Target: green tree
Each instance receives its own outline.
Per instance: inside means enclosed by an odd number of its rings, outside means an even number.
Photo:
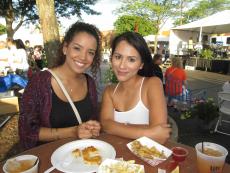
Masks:
[[[55,59],[52,57],[55,57],[57,51],[59,46],[60,39],[59,35],[57,19],[55,13],[54,4],[54,0],[36,0],[37,5],[39,13],[40,23],[43,35],[44,44],[46,44],[44,46],[46,54],[47,62],[48,60],[48,65],[51,66],[53,65]]]
[[[36,15],[36,9],[34,5],[35,3],[35,1],[29,0],[21,1],[5,0],[1,0],[0,3],[0,17],[1,17],[5,18],[6,26],[7,37],[9,38],[13,38],[14,33],[21,27],[23,23],[29,20],[36,19],[38,19],[38,15]],[[13,28],[13,24],[15,21],[16,26]],[[34,10],[35,12],[35,13],[33,12]]]
[[[7,38],[13,38],[14,33],[21,27],[23,23],[29,22],[36,23],[40,18],[40,22],[42,30],[45,48],[48,64],[50,66],[52,66],[58,48],[59,42],[59,33],[58,29],[57,18],[62,17],[69,17],[73,15],[77,15],[80,19],[82,10],[88,14],[100,14],[90,8],[90,5],[94,5],[98,0],[84,0],[80,1],[70,0],[28,0],[2,0],[0,3],[0,16],[5,18],[6,24]],[[13,29],[13,23],[16,23],[16,27]],[[39,15],[38,13],[39,10]]]
[[[191,6],[191,8],[187,10],[182,12],[182,15],[183,17],[179,19],[177,18],[174,23],[174,25],[179,25],[184,24],[197,20],[201,18],[206,17],[215,13],[226,9],[230,9],[230,0],[205,0],[197,1],[195,4],[194,1],[184,0],[181,1],[187,1],[187,6]],[[181,7],[184,8],[184,7],[185,6]],[[182,24],[181,22],[182,20]]]
[[[157,46],[157,34],[158,36],[160,30],[168,19],[170,17],[174,16],[175,12],[175,11],[178,7],[181,1],[177,0],[121,0],[122,3],[120,8],[117,9],[115,13],[121,15],[132,15],[139,16],[143,18],[145,18],[151,22],[152,22],[152,27],[154,28],[156,36],[155,39],[155,49],[154,49],[156,54]]]
[[[6,32],[6,27],[4,25],[0,24],[0,35],[7,33]]]
[[[139,16],[135,16],[123,15],[125,16],[120,16],[115,22],[114,24],[116,33],[122,33],[126,31],[131,31],[138,30],[139,33],[144,36],[149,35],[153,33],[156,33],[156,31],[154,27],[152,27],[152,22],[151,22],[145,18]]]
[[[0,3],[0,17],[6,18],[5,19],[6,23],[7,37],[12,39],[14,34],[23,24],[28,23],[38,23],[39,15],[38,17],[38,12],[36,6],[36,0],[1,0]],[[95,4],[98,0],[84,0],[80,1],[72,0],[55,0],[55,12],[58,18],[61,17],[69,17],[73,15],[78,15],[76,16],[81,17],[82,10],[88,14],[101,14],[97,12],[93,10],[92,10],[90,6]],[[15,25],[14,29],[13,25]]]

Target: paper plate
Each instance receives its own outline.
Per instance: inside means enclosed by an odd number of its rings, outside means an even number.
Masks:
[[[137,139],[135,140],[137,140],[142,144],[140,145],[147,146],[149,148],[153,147],[154,146],[158,151],[163,152],[166,157],[165,159],[160,158],[156,157],[153,158],[155,159],[149,159],[142,157],[141,157],[136,153],[133,150],[131,145],[134,141],[131,142],[127,144],[127,146],[132,153],[133,153],[140,158],[148,163],[153,166],[155,166],[164,161],[169,157],[171,156],[172,152],[171,150],[164,146],[151,139],[147,137],[142,137]]]
[[[107,160],[103,161],[101,165],[99,166],[98,173],[106,173],[110,172],[117,173],[123,172],[128,173],[144,173],[144,166],[142,165],[131,163],[128,161],[123,161],[111,159],[105,159]]]
[[[74,157],[72,153],[73,150],[77,149],[77,148],[82,150],[83,149],[90,146],[93,146],[98,149],[99,153],[102,158],[102,161],[109,158],[114,159],[116,155],[116,151],[112,145],[106,142],[100,140],[92,139],[85,139],[81,140],[78,140],[65,144],[54,151],[51,157],[51,162],[54,167],[60,171],[67,173],[77,173],[75,172],[82,173],[87,173],[96,172],[98,169],[99,165],[88,165],[84,163],[82,157]]]

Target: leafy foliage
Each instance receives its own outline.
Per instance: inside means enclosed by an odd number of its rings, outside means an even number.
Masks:
[[[213,51],[209,49],[204,49],[201,51],[201,55],[199,55],[203,58],[208,59],[213,59],[214,58],[213,55]]]
[[[206,124],[208,124],[213,120],[219,116],[218,109],[218,107],[214,102],[212,98],[208,98],[207,100],[200,100],[196,101],[195,105],[181,115],[181,119],[186,119],[191,117],[192,118],[198,118],[202,120]]]
[[[196,115],[202,120],[206,123],[208,123],[215,119],[215,118],[219,116],[218,111],[218,106],[214,103],[213,99],[209,99],[205,102],[202,102],[197,104],[193,107],[192,114],[195,115]]]
[[[90,6],[95,5],[98,0],[85,0],[81,1],[71,0],[56,0],[55,3],[55,10],[57,15],[59,15],[56,17],[67,17],[67,18],[72,16],[74,15],[78,15],[76,16],[81,17],[82,9],[85,13],[89,14],[96,15],[102,14],[100,12],[96,12],[96,11],[90,8]]]
[[[117,83],[118,81],[110,65],[110,68],[105,72],[104,79],[103,79],[105,83]]]
[[[142,17],[137,16],[133,16],[125,15],[119,17],[114,24],[116,32],[117,34],[122,33],[126,31],[135,31],[135,29],[138,29],[138,31],[141,35],[146,36],[146,35],[155,34],[156,32],[156,31],[153,26],[153,23],[146,19]]]
[[[0,24],[0,35],[7,33],[6,32],[6,27],[4,25]]]
[[[0,17],[2,17],[9,21],[11,24],[10,29],[14,31],[10,33],[13,34],[20,28],[20,26],[23,24],[29,23],[38,24],[38,18],[39,20],[38,11],[36,5],[36,0],[22,0],[18,1],[14,0],[1,0],[0,3]],[[57,18],[64,17],[69,17],[73,15],[78,15],[76,16],[81,17],[81,15],[82,11],[83,11],[88,14],[92,14],[97,15],[101,13],[95,11],[95,10],[91,9],[91,5],[93,5],[99,0],[84,0],[80,1],[72,0],[55,0],[55,10]],[[15,28],[12,29],[12,23],[14,22],[17,24]]]
[[[189,4],[191,4],[186,6],[193,6],[193,7],[186,11],[182,13],[183,18],[182,19],[183,24],[184,24],[197,20],[201,18],[206,17],[215,13],[226,9],[230,9],[230,4],[229,0],[205,0],[197,1],[197,3],[194,3],[194,1],[182,0],[184,1],[188,1]],[[176,19],[174,23],[175,25],[179,25],[180,23],[180,19]]]
[[[156,32],[158,33],[159,29],[161,28],[168,18],[173,16],[175,12],[175,10],[179,3],[179,0],[174,0],[170,1],[166,0],[141,0],[143,1],[137,0],[122,0],[122,4],[121,7],[116,10],[116,14],[121,15],[130,15],[139,16],[148,20],[154,24],[153,27],[155,27]]]
[[[152,23],[152,27],[153,27],[156,34],[157,35],[162,27],[163,27],[165,23],[170,17],[174,16],[176,10],[180,2],[180,0],[131,0],[121,0],[122,4],[121,3],[121,7],[116,10],[116,14],[121,15],[126,15],[133,16],[131,15],[142,17],[142,18],[147,20]],[[154,45],[154,49],[156,52],[157,48],[157,40],[155,40]],[[142,28],[138,27],[138,31]]]

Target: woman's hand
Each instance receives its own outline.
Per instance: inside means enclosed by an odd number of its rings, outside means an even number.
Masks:
[[[88,130],[88,125],[85,123],[83,123],[77,126],[77,137],[81,139],[91,138],[92,136],[91,130],[89,128]]]
[[[94,120],[90,120],[86,122],[87,126],[88,129],[91,130],[92,136],[95,137],[99,136],[101,127],[100,123]]]
[[[162,144],[165,143],[170,136],[172,129],[170,124],[159,124],[161,125],[157,125],[147,129],[145,135],[150,138],[157,141],[158,142]]]
[[[77,134],[78,132],[78,137],[81,138],[90,138],[99,136],[100,131],[101,127],[99,123],[98,122],[93,120],[90,120],[86,122],[79,125],[78,127]]]

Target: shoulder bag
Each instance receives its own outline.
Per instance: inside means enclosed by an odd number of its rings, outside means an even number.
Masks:
[[[55,79],[59,85],[67,99],[70,104],[72,108],[79,123],[80,124],[82,124],[82,122],[81,118],[77,109],[73,103],[73,102],[65,88],[61,81],[58,77],[51,69],[47,69],[47,71],[49,71]]]

